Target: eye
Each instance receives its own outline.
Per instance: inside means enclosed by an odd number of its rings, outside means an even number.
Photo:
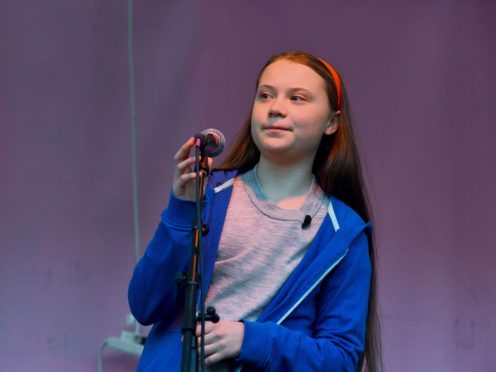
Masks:
[[[261,100],[267,100],[271,98],[272,98],[271,94],[265,91],[261,91],[263,92],[259,92],[258,97]]]
[[[306,98],[300,95],[293,95],[290,99],[293,101],[297,102],[301,102],[306,101]]]

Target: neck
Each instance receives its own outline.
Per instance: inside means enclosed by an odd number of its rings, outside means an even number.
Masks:
[[[304,163],[292,164],[285,164],[275,163],[261,156],[257,168],[257,174],[258,180],[266,196],[271,200],[277,201],[290,198],[305,196],[309,190],[313,178],[311,164]]]

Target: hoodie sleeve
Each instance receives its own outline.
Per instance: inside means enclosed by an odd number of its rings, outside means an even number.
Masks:
[[[143,256],[135,267],[128,289],[128,299],[131,311],[136,319],[143,325],[149,325],[165,319],[175,313],[178,306],[183,306],[183,291],[178,291],[175,279],[177,273],[185,270],[189,260],[192,237],[192,223],[195,212],[195,203],[179,200],[171,194],[168,208],[162,213],[160,222],[154,235]]]
[[[269,322],[264,323],[245,321],[245,333],[239,360],[246,367],[242,370],[285,371],[356,371],[365,346],[365,334],[371,273],[371,267],[368,251],[367,235],[363,231],[351,244],[347,254],[334,270],[323,280],[316,307],[316,319],[312,337],[297,330],[289,329],[284,326]]]

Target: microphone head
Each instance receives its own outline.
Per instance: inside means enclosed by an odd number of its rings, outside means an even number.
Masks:
[[[225,137],[222,132],[216,129],[210,128],[202,131],[201,134],[206,137],[204,148],[205,155],[211,157],[215,157],[221,154],[224,148],[226,142]]]

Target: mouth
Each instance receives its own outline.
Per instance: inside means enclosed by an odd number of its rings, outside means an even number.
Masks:
[[[282,126],[274,125],[264,125],[266,126],[262,126],[262,130],[269,131],[276,131],[274,132],[283,131],[290,131],[290,129]]]

